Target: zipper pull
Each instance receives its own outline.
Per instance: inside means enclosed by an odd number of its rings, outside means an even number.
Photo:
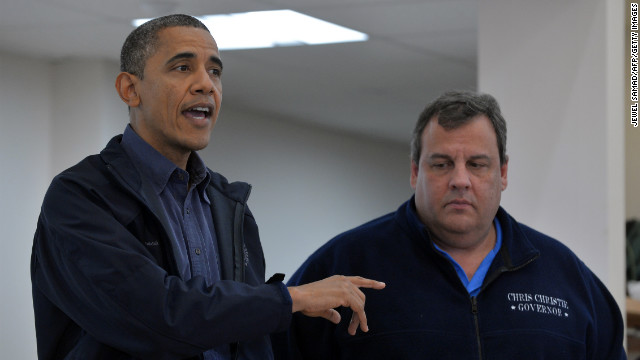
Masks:
[[[472,312],[475,316],[478,312],[477,303],[477,300],[475,296],[472,296],[471,299],[472,308]]]

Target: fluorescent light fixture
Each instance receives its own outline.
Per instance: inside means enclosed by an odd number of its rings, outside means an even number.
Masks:
[[[272,11],[262,11],[216,15],[206,15],[197,18],[207,26],[213,35],[220,50],[231,50],[288,46],[313,45],[336,43],[364,41],[368,40],[368,35],[363,33],[331,23],[300,13],[290,10],[274,10]],[[152,19],[135,19],[132,24],[136,27]]]

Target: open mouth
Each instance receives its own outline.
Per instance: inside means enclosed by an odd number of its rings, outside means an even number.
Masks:
[[[189,108],[183,112],[184,115],[189,118],[198,119],[202,120],[203,119],[210,118],[213,110],[212,107],[199,105],[200,106],[196,106]]]

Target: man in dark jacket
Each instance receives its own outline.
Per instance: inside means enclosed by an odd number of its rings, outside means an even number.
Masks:
[[[207,168],[196,152],[207,145],[220,108],[222,64],[215,41],[202,22],[186,15],[173,15],[152,20],[133,31],[124,43],[121,56],[121,72],[116,79],[116,89],[130,110],[130,122],[123,135],[115,136],[99,155],[89,156],[78,164],[56,176],[46,194],[34,239],[31,268],[38,351],[39,359],[268,359],[273,357],[268,335],[272,332],[287,329],[293,311],[338,322],[341,316],[334,308],[345,305],[355,312],[349,332],[354,334],[358,326],[364,331],[368,330],[361,287],[381,289],[385,284],[363,278],[337,276],[301,286],[285,287],[279,274],[265,282],[265,264],[256,224],[246,204],[251,187],[243,182],[228,183],[225,178]]]
[[[626,359],[623,344],[623,323],[619,308],[607,289],[576,255],[559,242],[516,221],[500,205],[501,192],[507,187],[506,123],[493,96],[467,92],[451,92],[443,95],[427,106],[416,123],[412,141],[411,184],[416,193],[396,211],[337,236],[314,253],[291,278],[289,285],[301,284],[335,274],[357,274],[382,280],[389,284],[385,291],[367,293],[367,311],[370,321],[376,324],[372,331],[351,337],[344,336],[343,331],[348,323],[328,324],[294,315],[290,332],[274,336],[276,358],[303,359],[550,359]],[[340,310],[347,317],[349,310]]]

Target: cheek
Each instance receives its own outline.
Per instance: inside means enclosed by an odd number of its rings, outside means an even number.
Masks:
[[[446,195],[448,187],[445,181],[439,177],[435,176],[430,176],[426,174],[421,174],[418,180],[416,188],[416,193],[419,193],[421,197],[425,203],[436,203]]]
[[[219,109],[221,103],[222,97],[222,89],[220,86],[214,93],[214,100],[216,104],[216,105]]]
[[[425,188],[431,192],[435,192],[444,191],[448,186],[448,181],[446,177],[439,175],[435,175],[432,173],[423,173],[423,183]]]
[[[502,190],[503,185],[501,177],[497,176],[498,177],[491,177],[490,179],[486,179],[478,183],[475,193],[478,198],[482,198],[486,201],[492,202],[497,201],[499,202]]]

